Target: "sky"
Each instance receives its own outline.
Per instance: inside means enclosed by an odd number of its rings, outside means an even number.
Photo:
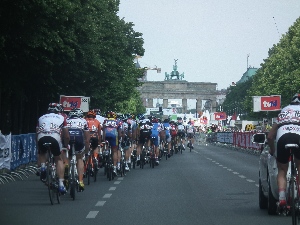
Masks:
[[[264,59],[268,58],[268,51],[273,45],[278,43],[282,35],[286,33],[300,15],[300,0],[192,0],[121,0],[118,16],[126,21],[134,23],[134,30],[143,34],[145,53],[139,60],[141,67],[161,68],[161,73],[149,69],[147,80],[152,81],[162,81],[165,77],[165,71],[169,74],[173,71],[174,60],[178,59],[177,64],[179,73],[184,73],[184,80],[191,82],[206,82],[217,83],[217,90],[229,87],[232,82],[237,82],[247,70],[247,65],[252,67],[259,68]]]

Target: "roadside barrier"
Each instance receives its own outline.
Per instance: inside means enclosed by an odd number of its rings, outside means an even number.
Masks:
[[[5,182],[13,181],[17,178],[22,180],[30,175],[30,173],[36,173],[37,169],[35,165],[37,161],[37,153],[36,144],[35,133],[24,134],[18,135],[4,135],[0,132],[0,184],[7,183]]]

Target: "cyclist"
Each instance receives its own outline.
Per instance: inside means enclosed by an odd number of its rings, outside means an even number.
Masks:
[[[279,195],[279,206],[283,207],[282,206],[286,205],[286,188],[287,180],[286,175],[288,170],[289,164],[289,152],[285,148],[286,144],[299,144],[300,134],[300,94],[295,94],[292,98],[291,102],[288,106],[284,107],[278,115],[277,121],[272,127],[272,128],[268,134],[268,144],[270,147],[269,153],[272,155],[275,154],[277,161],[278,172],[277,179]],[[298,171],[300,171],[300,151],[297,151],[294,153],[295,157],[295,161]],[[274,141],[276,138],[276,148]]]
[[[171,146],[171,148],[174,152],[175,149],[173,148],[177,148],[177,123],[176,125],[175,120],[174,122],[173,120],[169,122],[170,126],[171,144],[173,141],[174,146]]]
[[[136,145],[137,129],[137,122],[134,114],[132,114],[128,116],[128,120],[127,121],[130,127],[129,134],[130,141],[131,143],[130,147],[128,151],[129,158],[128,159],[128,164],[131,165],[131,155],[134,149],[135,151],[136,149]]]
[[[131,144],[130,141],[131,125],[127,122],[128,118],[128,116],[129,115],[125,114],[120,118],[122,118],[122,122],[120,125],[121,134],[122,140],[121,145],[124,151],[125,155],[125,170],[128,171],[130,170],[128,165],[128,161],[130,157],[130,151],[129,149]]]
[[[87,123],[90,133],[90,139],[91,147],[93,151],[93,155],[96,160],[97,164],[96,166],[98,167],[98,161],[99,147],[101,143],[101,131],[102,129],[101,124],[96,118],[96,112],[95,114],[94,110],[89,110],[87,114],[85,120],[86,118]]]
[[[79,183],[79,191],[84,191],[83,175],[84,171],[83,154],[83,153],[87,154],[89,150],[90,140],[90,132],[86,121],[83,117],[83,112],[81,109],[75,108],[70,111],[69,116],[67,120],[68,128],[69,128],[70,140],[75,142],[75,151],[77,164],[77,168]]]
[[[189,121],[186,127],[186,131],[188,140],[191,140],[191,146],[190,146],[190,142],[189,141],[187,147],[192,147],[191,148],[193,149],[194,148],[193,143],[194,143],[195,131],[195,127],[194,127],[192,122],[190,121]]]
[[[171,141],[170,128],[169,119],[165,119],[163,122],[164,132],[165,130],[164,136],[165,134],[164,140],[168,145],[168,158],[170,158],[171,154],[170,155],[171,145]]]
[[[151,120],[152,125],[151,134],[151,138],[153,142],[154,146],[155,159],[156,165],[159,165],[159,151],[160,151],[158,147],[160,143],[160,133],[162,129],[163,129],[161,124],[156,117],[150,115],[149,120]]]
[[[185,139],[185,125],[184,127],[182,119],[183,118],[179,117],[177,119],[177,132],[178,140],[177,138],[177,144],[179,144],[178,142],[179,142],[181,138],[182,140],[182,146],[185,151],[185,145],[184,147]]]
[[[117,116],[115,112],[109,111],[105,114],[107,115],[107,119],[104,121],[103,126],[103,139],[108,141],[110,146],[111,146],[113,162],[114,170],[113,170],[115,177],[117,174],[117,170],[118,154],[118,150],[119,138],[121,135],[118,122],[117,121]]]
[[[64,166],[63,161],[61,156],[62,146],[66,147],[70,139],[66,119],[62,115],[58,115],[61,109],[58,103],[50,103],[48,107],[48,113],[44,115],[39,118],[37,126],[36,133],[37,146],[39,154],[39,158],[41,165],[41,170],[40,177],[43,182],[45,182],[46,176],[46,170],[47,150],[43,144],[47,143],[51,143],[51,151],[54,157],[55,162],[56,166],[57,175],[59,179],[59,191],[62,195],[66,193],[66,189],[63,182],[64,180]]]
[[[153,125],[149,119],[146,119],[144,115],[139,115],[138,120],[139,118],[139,122],[137,132],[138,145],[137,146],[137,166],[141,165],[140,164],[140,156],[142,147],[145,143],[147,139],[147,147],[151,146],[150,145],[150,140],[152,132],[151,130],[153,126]]]

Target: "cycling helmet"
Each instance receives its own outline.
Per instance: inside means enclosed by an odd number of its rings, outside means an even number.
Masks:
[[[138,117],[139,120],[144,120],[145,118],[146,117],[142,114],[139,114]]]
[[[111,118],[116,119],[117,116],[115,112],[109,111],[106,113],[107,118]]]
[[[87,117],[91,117],[95,118],[96,116],[96,114],[94,110],[89,110],[87,114]]]
[[[99,109],[94,109],[94,111],[96,114],[97,115],[101,115],[101,110]]]
[[[62,107],[61,106],[60,104],[56,103],[50,103],[48,106],[48,112],[51,113],[57,113],[61,112]]]
[[[154,115],[151,119],[149,118],[152,123],[158,123],[158,120]]]
[[[69,118],[76,117],[82,118],[83,116],[83,111],[82,110],[78,108],[75,108],[71,110],[69,114]]]
[[[169,123],[170,121],[168,118],[166,119],[164,119],[163,123]]]
[[[177,120],[182,120],[182,118],[181,117],[177,117]]]
[[[294,104],[295,105],[296,104],[300,104],[300,94],[296,93],[292,98],[291,102],[292,106]]]

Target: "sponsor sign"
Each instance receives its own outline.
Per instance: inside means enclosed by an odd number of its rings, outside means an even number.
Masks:
[[[214,115],[214,120],[226,120],[227,117],[225,112],[215,112]]]
[[[253,100],[253,112],[268,111],[276,111],[281,110],[281,96],[279,95],[275,95],[273,96],[252,96]]]
[[[82,112],[87,112],[89,111],[89,107],[90,97],[78,96],[67,96],[61,95],[60,98],[60,104],[62,104],[64,108],[65,111],[70,111],[74,108],[79,108],[84,111]]]

